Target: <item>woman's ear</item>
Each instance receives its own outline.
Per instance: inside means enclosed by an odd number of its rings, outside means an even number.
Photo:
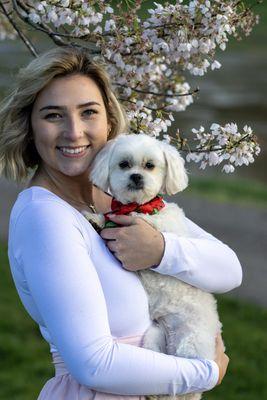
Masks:
[[[188,178],[186,170],[184,166],[185,161],[180,155],[178,151],[172,146],[164,142],[160,142],[160,146],[164,154],[166,162],[166,177],[161,190],[163,193],[167,193],[168,195],[172,195],[179,192],[183,190],[187,187],[188,183]]]
[[[90,178],[93,184],[94,184],[104,191],[108,191],[109,187],[109,167],[111,158],[115,147],[116,139],[108,141],[104,147],[98,152],[93,161],[92,165],[90,169]]]

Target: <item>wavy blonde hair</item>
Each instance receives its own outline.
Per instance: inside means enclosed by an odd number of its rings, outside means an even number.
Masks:
[[[90,58],[90,54],[84,49],[65,46],[57,48],[54,48],[44,53],[37,58],[30,62],[28,66],[20,70],[17,76],[15,88],[0,104],[0,174],[7,178],[20,182],[27,178],[30,170],[38,165],[41,159],[36,149],[33,141],[31,123],[31,114],[33,105],[38,94],[53,78],[73,74],[81,74],[89,77],[96,83],[102,95],[111,129],[108,140],[127,130],[128,125],[126,115],[123,109],[112,90],[111,83],[108,75],[103,66],[98,63],[93,62]]]

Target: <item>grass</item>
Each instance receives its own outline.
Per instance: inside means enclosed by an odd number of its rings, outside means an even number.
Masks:
[[[26,313],[23,308],[17,295],[9,270],[6,252],[6,246],[0,245],[0,266],[1,270],[0,291],[0,394],[0,400],[27,400],[36,399],[43,385],[48,378],[52,376],[53,370],[50,364],[50,357],[48,345],[41,339],[38,327]]]
[[[186,190],[185,194],[192,195],[196,194],[211,200],[219,202],[228,202],[246,205],[250,205],[262,207],[267,207],[267,185],[251,179],[230,179],[229,177],[223,178],[201,178],[190,178],[189,182],[189,186]]]
[[[231,360],[227,374],[222,384],[213,391],[204,396],[203,400],[253,400],[256,398],[267,398],[267,383],[264,371],[266,368],[267,340],[266,336],[267,320],[267,310],[250,304],[219,296],[218,299],[219,311],[224,327],[224,337],[227,353]]]
[[[53,370],[51,366],[48,346],[41,337],[36,325],[25,312],[19,300],[10,275],[6,253],[6,246],[0,244],[0,263],[1,269],[0,294],[0,400],[27,400],[36,399],[43,385],[53,374]],[[263,372],[266,368],[267,340],[267,310],[256,306],[234,300],[225,296],[218,296],[218,302],[219,310],[224,327],[224,339],[231,361],[227,374],[222,385],[203,396],[203,400],[253,400],[257,398],[267,398],[267,381]]]

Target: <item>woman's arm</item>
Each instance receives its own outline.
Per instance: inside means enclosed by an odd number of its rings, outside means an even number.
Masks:
[[[22,266],[28,288],[53,341],[70,372],[78,382],[98,391],[124,395],[157,394],[179,394],[191,392],[200,392],[211,389],[218,382],[218,365],[210,360],[180,358],[159,353],[114,341],[110,331],[105,298],[96,270],[90,258],[79,221],[61,204],[47,202],[26,207],[18,219],[11,251],[15,254],[18,263]]]
[[[229,291],[240,285],[242,280],[242,269],[238,259],[234,251],[226,245],[204,230],[187,218],[186,219],[188,229],[190,237],[182,237],[172,233],[163,232],[162,234],[155,229],[142,219],[124,215],[122,216],[115,216],[111,219],[117,223],[122,225],[122,227],[109,229],[105,229],[101,232],[101,236],[107,240],[107,244],[110,250],[114,252],[116,256],[122,263],[125,268],[132,271],[148,268],[158,265],[152,269],[162,274],[170,275],[199,288],[212,293],[221,293]]]
[[[160,273],[170,275],[208,292],[217,293],[223,293],[231,290],[240,285],[242,281],[242,269],[239,261],[234,251],[229,247],[201,228],[190,220],[186,219],[187,224],[191,237],[183,238],[171,233],[163,232],[165,244],[165,250],[160,264],[154,270]]]

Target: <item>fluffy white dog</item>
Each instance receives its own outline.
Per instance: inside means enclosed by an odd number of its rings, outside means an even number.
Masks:
[[[149,299],[150,316],[153,323],[146,333],[144,340],[144,347],[168,354],[184,357],[215,359],[215,338],[221,328],[216,307],[216,301],[212,295],[183,282],[176,278],[160,274],[150,269],[146,269],[138,272]],[[115,199],[124,205],[134,205],[152,204],[153,209],[153,199],[160,193],[171,195],[181,191],[186,188],[188,181],[187,175],[184,165],[184,161],[174,147],[146,135],[123,135],[109,142],[97,155],[92,166],[91,177],[92,182],[105,191],[109,191]],[[180,236],[188,236],[184,213],[176,204],[164,202],[164,208],[159,207],[160,211],[156,209],[153,214],[144,214],[142,208],[137,207],[129,214],[142,218],[159,231],[172,232]],[[102,227],[106,224],[103,215],[86,213],[87,218]],[[176,399],[197,400],[202,398],[200,393],[180,395]],[[154,397],[169,400],[170,396],[147,396]]]

